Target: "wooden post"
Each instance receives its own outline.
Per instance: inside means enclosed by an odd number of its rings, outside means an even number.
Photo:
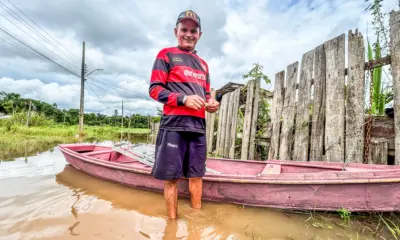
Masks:
[[[364,94],[365,70],[364,66],[365,58],[365,51],[363,37],[361,33],[360,34],[356,28],[355,34],[350,29],[348,36],[348,78],[347,83],[346,106],[346,133],[345,156],[346,163],[347,162],[363,163],[364,137]]]
[[[323,153],[325,121],[326,95],[326,61],[324,45],[319,45],[315,50],[315,56],[314,79],[314,90],[313,101],[312,124],[310,146],[310,154],[309,161],[323,161]]]
[[[26,126],[29,127],[30,121],[30,115],[31,111],[32,101],[30,101],[29,104],[29,106],[27,118]]]
[[[225,105],[223,111],[222,123],[221,130],[221,134],[220,151],[221,156],[225,157],[225,142],[227,137],[226,135],[227,123],[228,119],[227,118],[229,107],[229,101],[231,93],[230,91],[229,93],[228,93],[224,95],[225,99]]]
[[[387,165],[388,163],[387,158],[388,160],[388,140],[386,139],[371,139],[371,145],[370,150],[368,156],[368,164],[376,164]]]
[[[232,125],[230,134],[230,138],[231,142],[229,148],[229,153],[228,157],[232,159],[235,157],[235,148],[236,136],[237,130],[236,130],[238,118],[238,114],[240,97],[240,88],[237,88],[233,93],[233,98],[232,117],[231,122],[232,120]]]
[[[273,95],[273,100],[271,108],[272,109],[271,114],[271,122],[272,132],[270,144],[269,151],[268,159],[278,159],[279,147],[279,142],[281,123],[282,114],[282,110],[284,95],[284,89],[285,71],[281,71],[275,75],[275,84]]]
[[[344,162],[344,142],[345,120],[344,122],[345,114],[345,97],[344,93],[345,79],[345,34],[342,35],[330,40],[325,43],[326,61],[326,113],[325,136],[326,160],[329,162]]]
[[[219,110],[219,116],[218,126],[216,151],[217,155],[222,155],[222,147],[224,143],[223,142],[223,134],[225,126],[224,127],[225,121],[225,114],[227,106],[228,101],[227,98],[227,94],[224,94],[221,101],[221,106]]]
[[[230,91],[229,95],[227,111],[226,115],[225,128],[223,133],[225,137],[224,138],[223,153],[223,157],[228,157],[231,141],[230,137],[231,137],[232,120],[233,100],[234,93]]]
[[[247,92],[245,110],[244,122],[243,127],[242,144],[241,155],[241,159],[244,160],[248,159],[249,148],[249,144],[251,128],[251,124],[253,104],[254,84],[255,80],[249,80],[247,84]]]
[[[254,160],[255,146],[255,142],[257,127],[257,123],[259,111],[260,93],[260,86],[261,78],[253,80],[255,81],[255,88],[253,106],[251,124],[251,129],[249,141],[249,148],[248,159],[250,160]]]
[[[284,102],[282,114],[282,128],[280,136],[279,159],[284,160],[292,160],[292,153],[293,135],[295,115],[296,103],[296,86],[299,62],[297,61],[287,67],[286,87],[284,97]]]
[[[207,132],[207,151],[208,153],[212,152],[213,143],[214,137],[214,127],[215,123],[216,113],[211,113],[213,114],[208,113]],[[211,98],[214,99],[215,99],[216,93],[217,92],[213,89],[211,89]]]
[[[311,86],[313,70],[314,58],[314,49],[304,54],[302,58],[300,78],[298,96],[297,106],[296,111],[296,121],[295,136],[293,156],[293,160],[300,161],[308,161],[309,139],[310,104],[311,98]]]
[[[82,135],[83,133],[84,115],[84,91],[85,73],[85,43],[83,40],[82,57],[81,76],[81,84],[80,101],[80,105],[79,124],[79,135]]]
[[[390,40],[391,62],[391,67],[393,80],[394,90],[394,99],[393,103],[394,110],[395,132],[395,165],[400,165],[400,11],[392,11],[390,14]]]

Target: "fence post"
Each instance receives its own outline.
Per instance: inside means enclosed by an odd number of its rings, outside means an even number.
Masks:
[[[257,123],[259,111],[260,93],[260,85],[261,79],[254,79],[255,83],[253,107],[251,125],[249,141],[249,148],[248,159],[253,160],[254,160],[255,146],[255,142],[257,127]]]
[[[326,97],[326,61],[324,45],[322,44],[315,49],[315,56],[314,79],[314,93],[312,117],[312,124],[310,146],[310,152],[309,161],[323,161],[323,151],[325,127],[325,119]]]
[[[254,85],[255,81],[254,80],[250,80],[249,82],[248,80],[247,91],[246,104],[245,109],[245,113],[243,126],[242,143],[241,155],[241,159],[244,160],[248,159],[249,148],[249,144],[251,129],[251,121],[252,117],[253,103]]]
[[[328,41],[325,43],[326,63],[326,114],[325,135],[325,139],[326,161],[331,162],[344,162],[344,149],[345,141],[344,143],[345,125],[345,96],[344,92],[345,84],[345,34],[341,34],[341,35]]]
[[[273,101],[271,107],[271,117],[272,131],[270,143],[268,159],[277,159],[279,151],[279,143],[281,123],[282,111],[284,96],[284,89],[285,71],[281,71],[275,75],[275,80],[273,96]]]
[[[391,67],[393,79],[394,91],[394,97],[393,102],[394,112],[395,134],[395,165],[400,165],[400,11],[392,11],[390,14],[390,41],[391,63]]]
[[[365,51],[363,37],[356,29],[354,35],[350,29],[348,36],[348,68],[347,93],[346,116],[346,135],[345,154],[345,158],[348,162],[363,163],[364,138],[364,95],[365,73]]]
[[[292,160],[292,148],[294,135],[294,123],[295,119],[296,99],[296,86],[298,71],[299,62],[297,61],[288,66],[287,68],[286,87],[284,95],[284,102],[282,114],[283,117],[282,122],[282,128],[280,136],[279,159],[284,160]]]
[[[301,65],[300,79],[298,91],[298,98],[296,110],[296,128],[294,145],[293,156],[293,160],[298,161],[308,161],[309,137],[310,106],[311,94],[311,86],[313,70],[314,58],[314,50],[311,50],[303,55]]]

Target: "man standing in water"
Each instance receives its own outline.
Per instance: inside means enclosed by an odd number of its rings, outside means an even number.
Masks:
[[[195,47],[202,34],[200,17],[194,12],[189,10],[181,13],[178,18],[174,30],[178,43],[177,47],[164,48],[158,54],[153,66],[150,83],[149,93],[152,98],[164,104],[160,127],[156,142],[155,161],[152,173],[156,179],[165,180],[164,191],[168,217],[174,220],[177,216],[177,207],[178,195],[177,180],[184,177],[189,179],[189,187],[192,208],[201,209],[202,189],[202,178],[205,173],[207,152],[205,130],[206,126],[205,117],[205,111],[212,113],[218,110],[219,103],[210,97],[210,86],[209,71],[207,63],[197,55]]]

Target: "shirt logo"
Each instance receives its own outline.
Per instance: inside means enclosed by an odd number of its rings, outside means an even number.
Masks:
[[[194,72],[189,70],[184,70],[184,75],[187,76],[202,80],[206,80],[206,78],[205,74],[199,73]]]
[[[177,144],[167,143],[167,146],[174,148],[178,148],[178,145]]]
[[[175,62],[183,62],[183,59],[179,57],[172,57],[172,61]]]

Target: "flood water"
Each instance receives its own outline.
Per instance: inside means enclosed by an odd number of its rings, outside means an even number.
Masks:
[[[253,208],[227,204],[204,202],[202,210],[192,210],[188,199],[179,199],[178,220],[167,220],[163,195],[127,187],[95,178],[79,171],[68,165],[60,151],[56,148],[51,147],[46,151],[31,156],[17,158],[11,161],[0,161],[0,240],[27,239],[212,239],[366,239],[376,239],[370,231],[365,231],[367,226],[353,223],[348,227],[342,225],[342,220],[335,214],[328,218],[326,214],[317,215],[294,213],[261,208]],[[385,238],[390,240],[390,234]],[[111,144],[104,141],[104,145]]]

